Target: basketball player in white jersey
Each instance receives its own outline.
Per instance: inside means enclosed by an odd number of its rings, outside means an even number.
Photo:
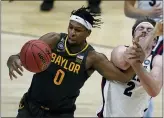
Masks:
[[[126,83],[122,83],[114,81],[109,81],[104,78],[103,77],[102,83],[102,87],[103,103],[97,114],[99,118],[106,117],[143,117],[145,111],[148,107],[148,102],[151,97],[154,97],[158,95],[162,87],[162,57],[161,55],[157,55],[152,53],[152,47],[155,42],[154,40],[150,40],[157,36],[152,36],[153,30],[155,27],[156,22],[155,21],[148,18],[144,18],[146,19],[137,20],[133,27],[132,31],[132,35],[134,40],[137,36],[142,34],[142,37],[139,38],[139,43],[144,50],[147,58],[145,60],[142,64],[139,61],[138,64],[132,64],[135,60],[131,58],[130,60],[131,55],[128,52],[129,48],[134,48],[132,47],[119,46],[112,51],[111,57],[111,61],[118,67],[123,70],[125,70],[131,66],[135,72],[136,74],[131,80],[130,82]],[[124,50],[126,50],[125,52],[124,54]],[[154,34],[157,33],[156,31]],[[147,43],[144,42],[149,42]]]
[[[163,0],[131,0],[129,1],[125,1],[124,8],[124,12],[127,17],[133,18],[137,19],[141,17],[147,16],[154,19],[157,22],[161,21],[163,18],[163,7],[162,9],[163,4]],[[163,53],[163,36],[159,36],[157,44],[154,48],[153,51],[157,54],[158,54],[162,55]],[[150,99],[150,103],[149,107],[150,106],[145,114],[145,117],[151,117],[153,112],[153,103],[152,99]],[[135,5],[137,2],[137,7],[135,7]]]
[[[132,18],[138,19],[139,18],[145,17],[149,17],[153,19],[157,22],[161,22],[163,19],[163,0],[128,0],[130,1],[125,0],[124,7],[124,12],[127,17]],[[163,35],[162,35],[158,38],[158,42],[157,44],[154,48],[153,51],[158,54],[162,55],[163,53]],[[137,7],[135,7],[136,1],[137,3]]]

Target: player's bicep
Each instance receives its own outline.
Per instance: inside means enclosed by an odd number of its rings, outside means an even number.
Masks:
[[[108,60],[106,56],[102,54],[98,54],[94,57],[96,58],[93,58],[94,62],[93,60],[93,68],[99,72],[102,76],[109,80],[114,80],[123,82],[127,82],[126,81],[124,73],[121,72],[118,68],[114,66],[112,62]]]
[[[48,44],[51,48],[52,50],[54,47],[54,46],[60,38],[60,34],[53,32],[49,33],[48,33],[40,37],[39,40],[41,40]]]
[[[132,11],[130,10],[135,7],[136,0],[125,0],[124,5],[124,11],[125,15],[126,15],[130,14],[128,13]]]
[[[125,0],[124,3],[124,7],[125,9],[129,9],[129,7],[134,7],[136,2],[136,0]]]

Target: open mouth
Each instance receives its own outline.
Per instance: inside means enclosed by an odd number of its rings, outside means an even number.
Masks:
[[[144,39],[147,38],[148,35],[146,33],[142,33],[142,37],[141,35],[140,39]]]

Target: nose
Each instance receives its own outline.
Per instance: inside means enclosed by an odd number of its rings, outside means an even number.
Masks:
[[[75,35],[76,34],[74,29],[71,29],[71,36],[74,37]]]
[[[143,32],[147,32],[147,28],[145,28],[144,27]]]

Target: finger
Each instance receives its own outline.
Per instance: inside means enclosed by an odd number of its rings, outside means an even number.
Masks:
[[[156,15],[159,14],[163,13],[163,10],[157,10],[155,11]]]
[[[142,49],[141,45],[137,42],[135,40],[134,45],[137,45],[135,46],[137,47],[134,46],[133,49],[136,48],[138,48]]]
[[[128,49],[130,50],[126,51],[126,54],[137,55],[139,54],[137,53],[142,53],[142,49],[140,48],[132,47],[132,49]]]
[[[14,73],[13,71],[9,73],[15,78],[17,78],[17,77]]]
[[[160,18],[163,13],[163,11],[161,11],[157,13],[157,14]]]
[[[131,61],[138,63],[140,63],[142,62],[138,59],[136,58],[132,58],[128,60]]]
[[[11,73],[9,72],[10,79],[13,80]]]
[[[13,64],[12,64],[14,69],[18,74],[22,76],[23,75],[14,62]]]
[[[14,73],[12,68],[9,69],[9,74],[15,78],[17,78],[17,77]]]
[[[18,65],[18,68],[23,72],[24,71],[22,66]]]
[[[13,67],[11,66],[7,68],[9,68],[9,75],[11,80],[13,80],[13,78],[11,72],[13,71]]]
[[[155,11],[162,11],[162,8],[155,8]]]
[[[143,35],[142,33],[137,36],[133,38],[133,41],[138,42],[139,42],[139,38]]]
[[[129,55],[128,59],[131,59],[140,60],[140,56],[134,55]]]
[[[136,61],[140,61],[141,60],[137,57],[130,57],[129,60],[131,60],[132,59]]]
[[[161,4],[161,2],[155,5],[153,6],[155,7],[159,7]]]
[[[134,44],[137,42],[133,41],[131,42],[133,42],[133,46],[131,47],[136,48],[138,47]]]
[[[19,59],[19,61],[15,63],[18,68],[23,72],[23,69],[21,61]]]
[[[23,72],[23,68],[21,64],[15,63],[15,64],[17,67],[18,68]]]
[[[134,52],[134,51],[138,53],[138,52],[142,52],[143,51],[142,48],[139,48],[133,47],[132,51]]]

